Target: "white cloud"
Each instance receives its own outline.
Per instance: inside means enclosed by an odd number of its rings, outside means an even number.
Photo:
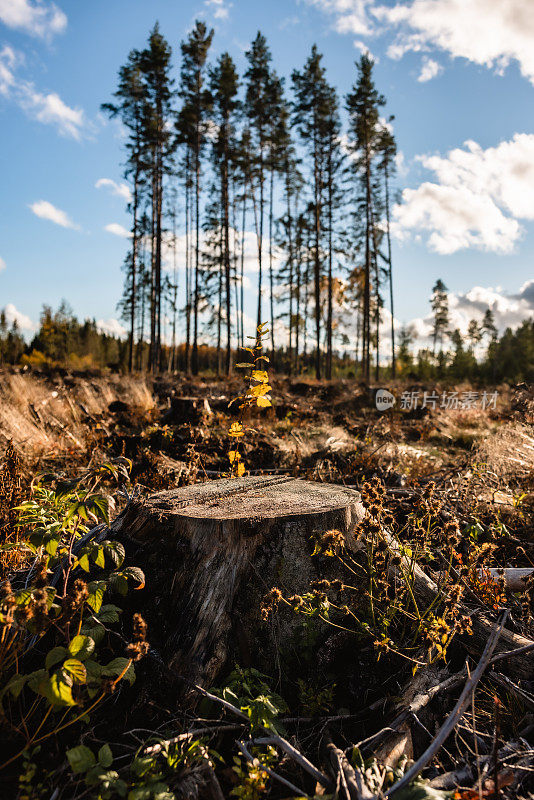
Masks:
[[[108,232],[116,236],[123,238],[130,238],[131,234],[125,227],[117,223],[110,223],[103,228]]]
[[[496,69],[500,74],[513,61],[517,62],[523,75],[534,84],[534,15],[532,11],[532,0],[409,0],[385,4],[376,0],[305,0],[308,4],[319,8],[333,18],[335,31],[369,37],[396,30],[396,38],[387,51],[391,58],[400,58],[408,51],[419,52],[437,48],[455,58],[462,57],[474,63]]]
[[[427,82],[438,76],[443,71],[443,67],[439,63],[434,60],[430,58],[424,58],[422,66],[421,71],[417,79],[419,83],[420,82]]]
[[[6,268],[6,264],[4,260],[0,256],[0,272]]]
[[[79,230],[79,226],[74,223],[65,212],[56,207],[48,201],[40,200],[28,205],[30,209],[36,216],[42,219],[48,220],[62,227],[77,230]]]
[[[334,26],[338,33],[350,33],[358,36],[371,35],[373,31],[372,21],[368,13],[374,0],[305,0],[309,4],[319,8],[325,12],[333,16],[335,20]]]
[[[83,110],[78,108],[71,108],[55,93],[43,94],[35,90],[32,84],[27,83],[20,86],[21,92],[20,103],[25,110],[39,122],[55,125],[60,135],[69,136],[77,140],[81,139],[85,123]]]
[[[8,96],[9,92],[15,81],[14,72],[13,71],[17,61],[17,56],[14,50],[10,46],[5,45],[0,52],[0,95]]]
[[[523,75],[534,83],[534,50],[532,43],[534,36],[534,18],[531,3],[520,0],[412,0],[405,3],[398,3],[391,7],[376,5],[373,12],[377,19],[388,24],[400,27],[399,37],[394,47],[390,49],[390,55],[397,57],[410,50],[416,51],[433,47],[439,48],[454,57],[463,57],[475,63],[503,71],[513,60],[517,61]]]
[[[278,26],[280,30],[284,30],[290,27],[297,26],[300,22],[300,18],[296,15],[292,15],[285,18],[280,22]]]
[[[126,329],[117,319],[112,318],[104,320],[102,319],[97,321],[96,325],[98,330],[103,333],[121,338],[127,335]]]
[[[119,196],[126,200],[129,203],[132,198],[131,192],[127,184],[123,183],[119,184],[111,179],[107,178],[99,178],[95,184],[95,188],[109,188],[112,194]]]
[[[69,107],[55,92],[45,94],[37,90],[33,83],[17,76],[16,69],[23,61],[23,55],[6,45],[0,52],[0,94],[11,99],[19,106],[32,118],[44,124],[50,124],[55,126],[60,134],[80,140],[85,131],[90,127],[87,123],[82,109]]]
[[[48,38],[65,30],[67,25],[67,18],[63,11],[54,4],[40,1],[34,2],[30,0],[0,0],[0,20],[8,27],[25,31],[31,35],[43,38]]]
[[[534,220],[534,134],[516,134],[511,140],[502,142],[495,147],[484,150],[475,142],[467,141],[462,148],[455,148],[445,156],[429,155],[417,157],[423,166],[435,174],[436,182],[425,181],[417,189],[409,188],[404,190],[401,204],[394,207],[394,232],[401,240],[411,233],[427,232],[429,248],[441,254],[449,254],[465,248],[473,248],[500,253],[510,252],[524,232],[519,220]]]
[[[223,20],[228,18],[230,9],[232,8],[233,3],[226,3],[225,0],[206,0],[205,4],[206,8],[212,12],[215,19],[219,19]]]
[[[18,327],[22,330],[33,331],[37,329],[37,326],[33,323],[31,319],[19,311],[13,303],[9,303],[3,308],[8,324],[11,325],[16,322]]]

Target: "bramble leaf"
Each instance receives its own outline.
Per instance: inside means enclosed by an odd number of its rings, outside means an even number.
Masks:
[[[82,773],[87,771],[96,764],[96,758],[92,751],[84,745],[79,745],[68,750],[66,754],[73,773],[77,774]]]
[[[46,657],[45,663],[46,669],[49,669],[64,659],[65,659],[68,654],[68,652],[65,647],[59,646],[55,647],[49,651]]]
[[[67,659],[63,664],[63,668],[72,678],[75,683],[84,684],[87,679],[87,675],[86,668],[80,660],[72,658],[74,659]]]
[[[72,639],[68,646],[68,650],[70,655],[75,657],[82,661],[88,658],[94,652],[95,646],[95,642],[90,636],[78,635]]]

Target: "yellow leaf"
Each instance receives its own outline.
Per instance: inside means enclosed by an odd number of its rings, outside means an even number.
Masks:
[[[242,424],[238,422],[233,422],[227,434],[232,437],[242,437],[244,434]]]
[[[239,461],[241,458],[241,454],[236,450],[230,450],[228,454],[229,459],[230,463],[234,463],[235,460]]]
[[[272,387],[267,384],[259,384],[251,388],[251,394],[256,397],[267,394],[268,392],[272,390]]]
[[[272,405],[271,401],[266,397],[261,396],[256,398],[256,403],[258,407],[271,407]]]
[[[263,383],[267,383],[269,379],[267,371],[259,370],[253,370],[251,376],[253,380]]]
[[[245,465],[241,462],[240,461],[237,465],[237,476],[239,477],[243,476],[246,470],[245,469]]]

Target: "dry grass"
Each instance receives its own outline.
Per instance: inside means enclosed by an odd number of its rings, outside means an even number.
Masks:
[[[31,374],[0,375],[0,437],[5,441],[12,441],[21,453],[30,458],[37,458],[43,455],[51,456],[85,450],[87,445],[87,415],[97,418],[106,413],[109,403],[115,400],[121,400],[133,408],[145,411],[153,407],[154,401],[145,381],[138,378],[114,376],[76,381],[71,387],[61,382],[53,385]]]
[[[534,438],[532,434],[532,427],[518,423],[507,423],[501,425],[498,429],[485,437],[476,450],[475,460],[479,463],[484,465],[488,471],[494,473],[503,484],[507,484],[513,478],[523,480],[534,475]]]

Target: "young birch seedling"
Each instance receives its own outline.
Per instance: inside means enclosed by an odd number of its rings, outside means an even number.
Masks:
[[[263,339],[268,336],[267,322],[257,326],[256,337],[246,337],[255,341],[254,348],[242,348],[244,352],[249,354],[249,361],[236,364],[236,367],[247,371],[246,377],[247,385],[244,394],[233,399],[229,405],[239,401],[240,412],[238,420],[232,423],[227,434],[232,439],[228,455],[230,466],[229,477],[240,477],[244,475],[246,470],[240,450],[240,446],[245,434],[243,423],[245,409],[255,407],[266,408],[272,406],[269,392],[273,389],[270,385],[267,371],[262,368],[263,362],[268,363],[269,359],[263,354]]]

